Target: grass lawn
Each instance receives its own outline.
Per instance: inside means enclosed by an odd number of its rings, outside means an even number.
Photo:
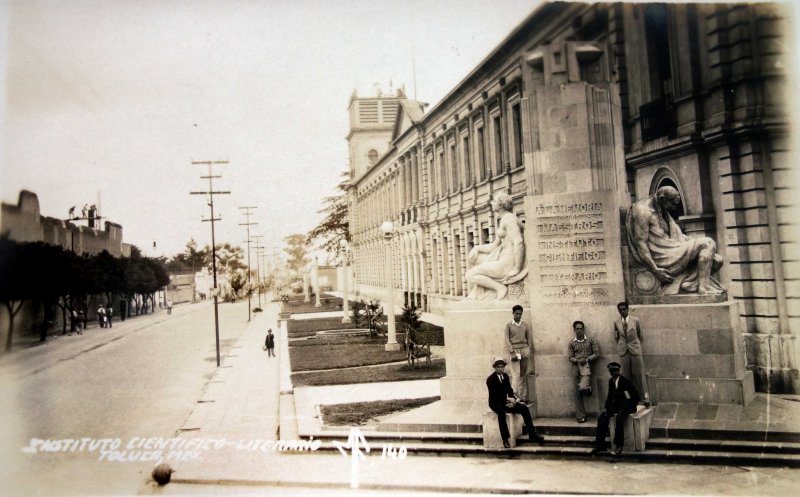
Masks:
[[[341,369],[328,371],[308,373],[297,372],[292,374],[292,382],[295,387],[379,382],[416,380],[423,379],[435,379],[444,377],[446,373],[445,363],[444,359],[434,359],[428,364],[423,361],[418,363],[414,369],[410,369],[407,364],[391,364],[359,369]]]
[[[289,350],[292,369],[295,372],[324,369],[345,368],[401,361],[406,360],[406,352],[402,350],[389,352],[384,350],[384,343],[343,343],[336,341],[320,345],[300,345],[300,343],[292,343]]]
[[[343,299],[322,293],[320,296],[320,301],[321,307],[315,307],[316,302],[316,298],[312,297],[309,302],[304,302],[304,295],[295,296],[291,296],[285,308],[289,312],[297,314],[304,313],[326,312],[333,311],[338,311],[342,309]]]
[[[287,329],[288,331],[289,337],[293,337],[293,333],[300,332],[318,331],[342,329],[353,329],[357,327],[351,323],[345,324],[341,323],[342,317],[330,317],[328,318],[323,318],[303,320],[289,320]]]
[[[328,425],[362,425],[375,418],[396,412],[400,412],[415,408],[432,403],[440,399],[440,397],[426,397],[428,398],[410,399],[403,399],[328,405],[322,407],[323,422]]]
[[[327,346],[360,344],[365,344],[378,345],[383,347],[387,341],[385,337],[370,338],[368,335],[331,335],[327,336],[322,336],[311,339],[292,342],[291,347]],[[398,336],[398,339],[403,338]]]

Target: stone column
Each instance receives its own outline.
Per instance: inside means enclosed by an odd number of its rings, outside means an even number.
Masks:
[[[566,355],[568,342],[574,337],[571,324],[575,320],[585,321],[587,335],[596,338],[602,355],[593,365],[593,381],[596,392],[605,392],[603,382],[608,376],[604,364],[618,358],[610,327],[617,315],[615,304],[625,298],[621,253],[620,210],[628,206],[629,198],[626,189],[619,90],[604,71],[604,53],[600,45],[581,42],[556,42],[528,54],[527,63],[537,105],[524,105],[523,123],[533,117],[536,122],[539,149],[524,155],[529,190],[524,202],[527,220],[525,234],[529,270],[528,287],[533,321],[536,377],[534,389],[539,398],[538,415],[567,416],[574,412],[573,377]],[[590,84],[581,80],[581,66],[595,64],[594,77],[605,81]],[[601,410],[602,399],[597,395],[586,399],[589,413]],[[524,143],[533,145],[538,141],[531,138]]]

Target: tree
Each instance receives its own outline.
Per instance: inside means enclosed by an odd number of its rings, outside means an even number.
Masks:
[[[341,246],[341,240],[351,241],[349,230],[349,200],[346,189],[349,185],[349,171],[345,171],[340,174],[344,178],[337,186],[338,194],[323,198],[323,208],[317,212],[325,215],[321,222],[314,228],[308,232],[306,239],[308,245],[321,240],[320,247],[328,252],[334,260],[343,260],[343,250]]]
[[[292,270],[298,272],[308,264],[309,260],[306,258],[307,254],[307,246],[306,237],[301,234],[293,234],[284,238],[284,241],[288,246],[282,250],[288,254],[287,266]]]
[[[168,269],[191,269],[195,271],[208,266],[210,263],[210,247],[206,245],[203,249],[198,249],[198,244],[192,237],[186,244],[185,249],[182,253],[178,254],[167,262]]]
[[[231,288],[232,292],[232,301],[236,302],[236,299],[239,295],[239,293],[245,286],[247,282],[247,278],[244,271],[235,271],[229,276],[229,280],[228,282]]]
[[[6,352],[11,350],[13,338],[14,323],[15,317],[19,312],[25,302],[34,296],[34,281],[29,273],[32,265],[24,244],[19,244],[3,236],[0,240],[0,300],[7,308],[9,315],[9,325],[5,348]]]
[[[244,250],[238,246],[233,246],[229,243],[222,244],[218,244],[216,248],[217,268],[218,271],[226,274],[231,275],[236,271],[246,269],[245,257]]]

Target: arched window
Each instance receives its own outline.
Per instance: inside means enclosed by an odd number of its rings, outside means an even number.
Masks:
[[[650,195],[653,195],[660,187],[669,186],[675,188],[680,194],[681,201],[672,214],[674,219],[678,220],[680,217],[685,215],[685,204],[686,200],[682,190],[677,179],[672,171],[666,167],[662,167],[655,174],[651,183],[650,191]]]
[[[370,166],[374,165],[377,161],[378,157],[378,153],[376,150],[372,149],[368,152],[368,156],[369,164]]]

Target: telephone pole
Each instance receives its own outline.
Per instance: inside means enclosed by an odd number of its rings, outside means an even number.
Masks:
[[[253,235],[252,237],[255,241],[256,260],[257,268],[257,275],[256,282],[257,280],[258,302],[258,307],[261,308],[261,287],[260,264],[260,249],[261,251],[260,239],[263,238],[263,235]]]
[[[212,246],[212,267],[213,271],[214,297],[215,331],[216,345],[216,357],[217,367],[220,367],[220,347],[219,334],[218,301],[217,275],[216,264],[216,251],[214,222],[222,219],[214,217],[214,195],[230,194],[230,191],[214,191],[213,186],[213,179],[221,178],[221,176],[212,175],[212,165],[228,164],[228,161],[192,161],[193,165],[208,165],[208,176],[201,176],[201,179],[208,179],[209,183],[208,191],[202,191],[190,192],[191,195],[209,195],[208,204],[210,208],[211,217],[208,219],[203,219],[202,222],[211,222]]]
[[[242,226],[246,226],[247,232],[247,261],[248,269],[247,273],[248,291],[248,323],[251,319],[251,297],[252,291],[250,287],[251,278],[250,249],[250,226],[259,224],[257,223],[251,223],[249,219],[251,214],[250,209],[255,209],[258,207],[252,206],[243,206],[238,209],[245,211],[242,213],[246,216],[247,222],[238,224]]]

